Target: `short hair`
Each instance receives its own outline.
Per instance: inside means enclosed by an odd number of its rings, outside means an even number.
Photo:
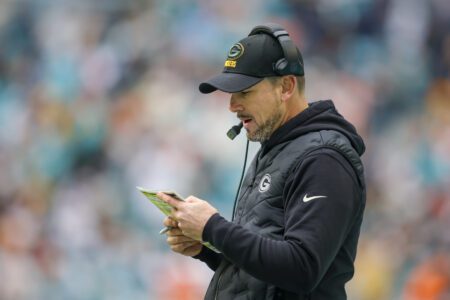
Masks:
[[[297,89],[300,93],[304,93],[305,87],[305,76],[303,75],[301,76],[296,76],[297,82]],[[281,77],[279,76],[270,76],[272,77],[267,77],[267,78],[271,84],[275,85],[280,82]]]
[[[305,76],[303,75],[301,76],[296,76],[297,82],[297,86],[298,90],[300,93],[304,93],[305,89]]]

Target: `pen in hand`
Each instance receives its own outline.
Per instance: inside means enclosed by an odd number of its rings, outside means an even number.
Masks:
[[[164,228],[160,230],[159,234],[162,235],[173,229],[177,228],[178,226],[178,224],[176,220],[172,219],[171,215],[170,217],[169,215],[164,221],[165,228],[164,226]]]
[[[173,227],[167,226],[160,230],[159,234],[162,235],[166,233],[170,230],[174,228]]]

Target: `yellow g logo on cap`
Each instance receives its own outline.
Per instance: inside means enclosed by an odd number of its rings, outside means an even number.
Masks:
[[[235,60],[242,56],[242,55],[244,52],[244,48],[242,44],[240,43],[235,43],[237,44],[233,45],[229,51],[228,56],[228,60]]]

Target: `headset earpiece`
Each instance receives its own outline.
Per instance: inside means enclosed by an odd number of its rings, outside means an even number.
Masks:
[[[284,57],[276,62],[275,67],[274,66],[275,71],[281,75],[285,70],[287,68],[288,64],[287,60]]]

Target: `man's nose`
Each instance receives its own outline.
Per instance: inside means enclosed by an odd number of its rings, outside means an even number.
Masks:
[[[229,110],[234,113],[240,111],[242,111],[244,109],[242,105],[240,100],[239,100],[237,95],[233,93],[230,99]]]

